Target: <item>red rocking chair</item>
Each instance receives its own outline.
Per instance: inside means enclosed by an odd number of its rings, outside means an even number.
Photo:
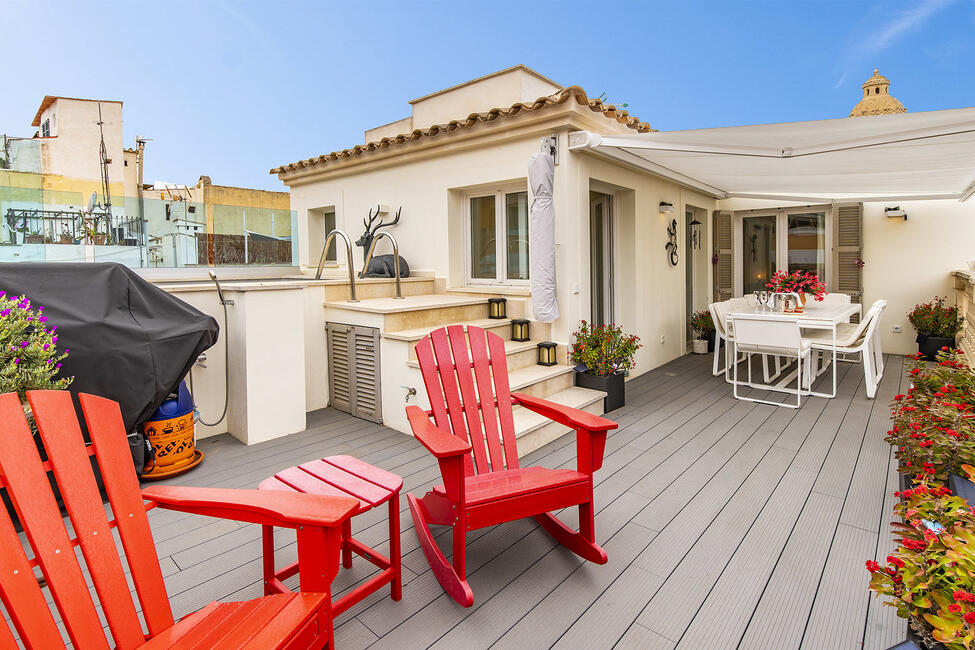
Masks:
[[[49,461],[42,462],[16,393],[0,394],[0,487],[6,488],[35,557],[29,559],[8,515],[0,510],[0,597],[23,644],[29,648],[57,648],[65,645],[34,571],[39,567],[74,648],[221,648],[334,648],[329,589],[338,568],[342,524],[358,507],[357,499],[242,490],[157,486],[140,492],[117,403],[82,393],[80,400],[92,444],[86,447],[70,395],[67,391],[32,391],[27,394]],[[157,505],[175,510],[297,529],[302,593],[270,596],[243,603],[213,603],[175,623],[145,511]],[[141,621],[132,598],[112,529],[117,529],[142,610]],[[96,456],[114,517],[110,522],[97,487],[89,456]],[[53,470],[75,537],[69,536],[45,470]],[[9,624],[0,623],[0,649],[18,648]],[[86,566],[111,634],[106,635],[83,571]]]
[[[418,538],[434,573],[448,594],[466,608],[473,604],[473,593],[466,579],[466,531],[531,516],[560,543],[583,558],[599,564],[607,563],[606,553],[594,540],[593,473],[601,467],[607,432],[618,424],[598,416],[521,393],[510,394],[503,339],[478,327],[457,325],[435,330],[416,344],[417,357],[431,405],[430,413],[415,406],[406,407],[413,434],[438,460],[444,482],[421,498],[407,495]],[[515,403],[577,430],[577,470],[530,467],[519,469],[512,410]],[[453,557],[450,563],[434,539],[428,524],[453,526]],[[552,515],[549,511],[579,505],[580,531],[573,531]]]

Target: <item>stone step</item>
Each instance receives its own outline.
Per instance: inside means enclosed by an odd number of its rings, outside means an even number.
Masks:
[[[395,280],[382,278],[368,278],[362,279],[356,278],[356,285],[357,299],[364,300],[382,298],[391,298],[395,296]],[[419,277],[401,278],[401,292],[403,296],[424,295],[432,294],[435,287],[435,277]],[[350,292],[347,277],[340,283],[330,282],[325,285],[324,301],[329,302],[347,301],[350,297]]]
[[[326,320],[333,322],[343,322],[378,327],[385,333],[425,327],[433,328],[448,323],[467,322],[485,319],[488,315],[488,299],[484,297],[459,296],[439,294],[425,294],[414,296],[407,296],[402,299],[388,298],[365,299],[357,302],[343,301],[326,301],[324,305],[326,312]],[[524,313],[524,301],[514,305],[509,300],[509,314],[513,317]]]
[[[505,340],[505,350],[507,365],[509,373],[517,369],[523,368],[537,363],[537,343],[533,341],[520,342]],[[412,358],[407,361],[407,365],[413,368],[419,368],[419,364],[415,357],[415,342],[411,347]]]
[[[524,456],[552,441],[572,432],[570,428],[552,421],[521,406],[517,406],[512,409],[519,457]],[[580,409],[596,415],[603,415],[604,392],[573,386],[547,396],[545,399],[560,404]]]
[[[383,334],[384,339],[406,342],[409,346],[409,360],[416,361],[415,346],[418,341],[432,331],[441,327],[456,325],[481,327],[498,335],[506,341],[510,341],[511,335],[511,319],[482,319],[465,323],[455,323],[390,332]],[[551,327],[549,323],[534,323],[530,323],[530,334],[533,346],[539,341],[547,340]]]

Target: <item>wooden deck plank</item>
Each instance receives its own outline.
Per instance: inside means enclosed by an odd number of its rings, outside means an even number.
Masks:
[[[627,405],[610,415],[621,426],[608,434],[604,467],[596,474],[597,536],[610,555],[607,566],[589,564],[560,547],[530,519],[469,533],[469,576],[475,595],[475,607],[463,610],[445,595],[419,548],[404,498],[400,505],[405,587],[403,601],[391,602],[386,589],[372,595],[336,619],[338,647],[455,648],[502,647],[741,648],[853,647],[884,648],[903,638],[904,623],[866,591],[865,559],[886,557],[893,545],[887,528],[897,474],[883,435],[888,425],[887,400],[899,389],[904,370],[901,358],[891,356],[876,401],[865,400],[861,367],[841,363],[837,399],[807,398],[799,411],[736,401],[723,377],[711,376],[711,356],[684,356],[627,382]],[[347,453],[403,476],[405,492],[422,493],[440,481],[436,462],[413,438],[328,408],[308,414],[306,432],[247,447],[226,435],[198,441],[208,458],[199,468],[167,483],[249,488],[279,469],[331,454]],[[216,600],[246,600],[262,593],[260,528],[156,509],[149,513],[174,612],[178,617]],[[353,535],[384,553],[388,547],[387,509],[379,507],[353,519]],[[527,455],[522,462],[554,468],[575,466],[575,437],[569,434]],[[376,572],[372,566],[357,560],[352,570],[342,570],[332,588],[337,597]],[[295,560],[294,534],[283,530],[275,538],[277,564]],[[557,514],[570,526],[577,522],[575,508]],[[437,527],[437,538],[449,549],[449,529]],[[785,396],[747,389],[753,395]]]

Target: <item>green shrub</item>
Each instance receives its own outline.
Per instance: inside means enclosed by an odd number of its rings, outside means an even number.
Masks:
[[[625,371],[635,367],[634,359],[636,351],[640,348],[639,337],[625,334],[620,327],[613,324],[597,326],[592,326],[584,320],[573,334],[574,340],[570,353],[570,358],[574,364],[584,365],[590,374],[603,376]]]
[[[17,392],[22,403],[26,404],[26,391],[42,389],[63,389],[71,383],[73,378],[59,377],[62,360],[67,357],[69,349],[59,354],[57,347],[58,339],[56,326],[47,327],[48,318],[43,314],[43,306],[34,308],[25,295],[10,297],[0,290],[0,393]]]
[[[918,333],[925,333],[931,336],[943,338],[953,338],[961,329],[964,318],[959,316],[957,307],[945,305],[945,297],[936,296],[932,301],[917,304],[907,316],[910,323]]]

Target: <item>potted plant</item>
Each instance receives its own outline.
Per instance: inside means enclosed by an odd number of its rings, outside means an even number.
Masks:
[[[957,307],[945,305],[945,297],[936,296],[932,301],[917,304],[907,316],[909,321],[916,331],[919,352],[929,361],[935,361],[938,351],[945,347],[955,347],[955,335],[961,330],[964,318],[959,315]]]
[[[45,237],[43,233],[39,231],[34,231],[25,235],[24,244],[41,244],[45,243]]]
[[[796,312],[802,312],[807,300],[807,294],[811,294],[816,301],[823,301],[827,293],[825,284],[820,280],[817,274],[799,270],[791,273],[783,271],[776,271],[765,286],[776,293],[794,293],[798,295],[800,304]]]
[[[693,312],[689,319],[689,327],[698,334],[698,338],[693,341],[694,352],[700,354],[714,352],[715,328],[712,315],[709,309]]]
[[[30,414],[25,391],[45,389],[62,389],[68,386],[74,379],[58,377],[63,359],[67,357],[68,349],[59,354],[57,348],[58,338],[55,325],[48,330],[42,306],[34,308],[25,296],[7,296],[4,291],[0,291],[0,393],[17,392],[25,411]]]
[[[911,488],[894,494],[902,499],[894,505],[894,511],[903,520],[892,522],[899,546],[886,560],[885,566],[871,559],[865,563],[871,575],[870,589],[879,595],[887,596],[889,604],[895,607],[899,616],[908,620],[910,629],[924,647],[954,650],[970,649],[975,641],[975,514],[967,502],[923,472]]]
[[[636,351],[641,347],[638,336],[625,334],[622,328],[613,324],[594,326],[583,320],[573,334],[574,340],[570,352],[570,359],[576,364],[575,385],[606,392],[607,396],[604,401],[604,411],[609,412],[623,406],[625,402],[625,391],[624,378],[626,373],[635,366],[634,358]]]

